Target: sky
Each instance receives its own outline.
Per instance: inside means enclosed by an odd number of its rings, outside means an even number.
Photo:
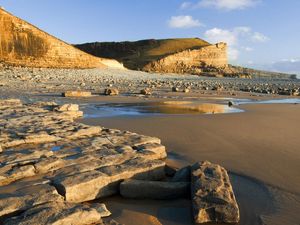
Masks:
[[[67,42],[75,44],[98,41],[130,41],[153,38],[157,39],[170,38],[199,37],[211,43],[216,43],[222,41],[227,42],[229,47],[228,53],[230,63],[249,67],[295,73],[300,73],[300,0],[0,0],[0,5],[13,14],[33,24],[51,34]]]

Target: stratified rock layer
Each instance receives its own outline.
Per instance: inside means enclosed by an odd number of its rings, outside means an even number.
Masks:
[[[52,224],[63,224],[64,218],[57,217],[57,214],[70,216],[70,221],[80,220],[85,217],[100,218],[96,211],[92,209],[83,210],[81,215],[78,210],[85,207],[79,203],[111,195],[119,192],[119,184],[124,179],[134,178],[148,180],[159,180],[164,178],[164,172],[166,152],[159,139],[130,132],[103,128],[98,126],[89,126],[73,121],[82,115],[77,105],[72,104],[58,105],[52,102],[40,102],[32,104],[24,104],[18,99],[13,100],[0,100],[0,145],[2,149],[0,156],[0,217],[7,216],[23,211],[25,216],[7,220],[9,224],[14,224],[14,220],[18,224],[35,224],[37,218],[41,218],[41,223],[49,221],[57,221]],[[68,202],[76,205],[64,205]]]
[[[202,74],[204,71],[207,72],[207,68],[213,68],[219,70],[227,69],[228,65],[227,52],[227,47],[226,43],[211,44],[198,38],[181,38],[177,39],[167,39],[157,40],[153,39],[149,40],[144,40],[133,42],[104,42],[88,43],[75,46],[86,52],[95,56],[115,59],[123,63],[126,68],[137,70],[141,70],[149,72],[172,73],[181,73]]]
[[[149,63],[143,67],[143,70],[149,72],[175,73],[182,73],[201,74],[202,70],[207,67],[211,67],[224,69],[228,66],[227,55],[227,45],[224,43],[217,43],[219,44],[206,46],[199,49],[194,49],[182,51],[174,54],[163,57],[160,59]]]
[[[26,22],[12,15],[0,8],[0,61],[15,66],[40,67],[53,68],[88,68],[115,67],[122,68],[121,64],[114,60],[97,58],[79,50],[68,44],[54,37]]]
[[[193,210],[195,223],[219,222],[220,223],[238,223],[240,218],[239,214],[239,210],[233,191],[228,175],[225,169],[217,164],[213,164],[207,161],[202,162],[194,164],[192,167],[191,188],[192,192]]]

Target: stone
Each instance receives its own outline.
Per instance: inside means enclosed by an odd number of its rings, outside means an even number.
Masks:
[[[179,88],[177,87],[172,87],[172,92],[179,92]]]
[[[58,106],[54,108],[54,110],[59,112],[74,111],[79,111],[79,106],[76,104],[63,104],[65,105]]]
[[[149,88],[144,88],[146,89],[143,89],[139,92],[143,95],[151,95],[152,93],[151,89]]]
[[[229,107],[232,107],[234,105],[232,101],[229,101],[228,104]]]
[[[35,169],[37,174],[42,174],[59,169],[65,166],[65,164],[63,160],[54,156],[53,156],[45,159],[44,158],[34,164]]]
[[[191,194],[193,209],[194,220],[196,224],[199,223],[206,223],[210,222],[223,223],[238,223],[240,219],[239,209],[236,201],[230,181],[227,172],[224,168],[219,165],[205,161],[198,163],[194,164],[191,168],[192,173],[191,176]]]
[[[147,156],[144,156],[147,158],[151,160],[156,159],[165,159],[167,156],[167,154],[165,146],[162,145],[157,143],[146,143],[148,144],[143,144],[133,147],[141,154],[146,153]],[[149,153],[150,152],[154,154],[147,154],[148,153]]]
[[[30,182],[25,182],[19,187],[15,184],[11,184],[5,187],[10,192],[6,193],[0,192],[0,217],[13,213],[26,210],[31,208],[36,205],[43,204],[49,202],[62,202],[63,200],[62,196],[57,193],[56,189],[43,181],[38,182],[32,181],[34,182],[28,181]],[[11,190],[15,190],[12,194]]]
[[[156,181],[134,180],[126,180],[120,184],[120,193],[123,197],[127,198],[142,199],[175,199],[189,196],[190,192],[190,182],[170,182]]]
[[[102,188],[103,190],[107,185],[111,183],[110,177],[105,174],[98,171],[93,170],[69,176],[60,178],[53,180],[53,184],[57,189],[60,194],[64,196],[66,201],[75,203],[87,201],[96,199],[104,195],[110,195],[110,193],[100,193]]]
[[[88,97],[92,96],[92,93],[87,91],[67,91],[63,93],[62,96],[65,97]]]
[[[89,224],[102,224],[101,217],[107,216],[111,214],[106,208],[104,204],[84,204],[73,204],[60,202],[58,203],[47,203],[35,206],[32,208],[27,210],[20,215],[6,220],[4,223],[6,225],[10,225],[17,224],[21,225],[38,224],[46,224],[61,225],[70,224],[74,225]]]
[[[188,88],[186,88],[184,89],[183,90],[184,93],[189,93],[190,91],[190,89]]]
[[[65,197],[66,201],[71,202],[82,202],[97,199],[97,198],[109,196],[118,192],[119,188],[119,183],[124,179],[136,178],[150,180],[158,180],[164,177],[164,173],[163,169],[164,165],[164,162],[157,160],[148,161],[143,159],[137,159],[132,159],[120,165],[116,165],[104,167],[102,167],[97,170],[93,170],[79,173],[69,176],[58,177],[53,179],[53,184],[57,189],[59,193]]]
[[[171,166],[167,165],[165,167],[165,172],[166,176],[173,177],[175,174],[177,170],[175,170],[177,169]]]
[[[187,167],[182,168],[177,171],[171,181],[174,182],[190,182],[191,180],[191,166],[187,166]]]
[[[50,135],[46,133],[41,133],[39,134],[33,134],[26,136],[24,140],[26,142],[24,143],[31,144],[37,144],[41,143],[54,142],[60,140],[60,138],[59,137]]]
[[[115,88],[107,88],[109,89],[105,89],[104,94],[107,95],[113,96],[114,95],[119,95],[119,90]]]
[[[166,150],[159,139],[130,132],[85,125],[74,121],[74,117],[67,113],[79,112],[78,105],[69,104],[59,105],[53,102],[42,102],[23,104],[19,101],[10,101],[0,100],[1,109],[0,122],[1,126],[0,139],[1,146],[4,150],[0,155],[0,216],[10,217],[8,221],[16,221],[21,224],[26,223],[36,224],[35,218],[40,218],[43,225],[43,221],[38,214],[34,217],[30,217],[31,213],[36,213],[35,209],[39,211],[38,207],[53,202],[58,206],[65,199],[65,204],[76,203],[85,202],[119,193],[119,185],[124,179],[161,180],[165,178],[165,166]],[[58,210],[50,218],[58,218],[58,224],[65,219],[56,217],[59,214],[64,215],[69,212],[69,206]],[[11,217],[20,213],[26,217],[12,219]],[[49,214],[53,207],[49,206]]]
[[[102,131],[101,127],[93,126],[95,127],[88,127],[80,129],[79,129],[69,136],[66,138],[73,139],[79,138],[86,137],[98,134]]]

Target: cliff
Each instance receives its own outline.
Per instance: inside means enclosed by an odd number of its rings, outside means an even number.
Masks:
[[[226,68],[228,64],[227,59],[227,45],[224,43],[217,43],[219,44],[206,46],[199,49],[187,50],[177,53],[166,56],[161,59],[151,62],[144,66],[143,70],[151,72],[179,73],[183,73],[200,74],[208,67],[212,67],[222,69]]]
[[[94,67],[103,68],[108,66],[104,64],[114,64],[121,67],[121,64],[113,60],[100,59],[84,52],[52,36],[32,25],[20,19],[0,8],[0,62],[15,66],[35,67],[58,68],[96,68]]]
[[[168,39],[158,40],[152,39],[133,42],[103,42],[89,43],[78,45],[76,47],[86,52],[95,56],[115,59],[124,64],[124,66],[130,69],[155,72],[174,73],[193,73],[200,74],[203,67],[211,67],[222,68],[227,67],[227,47],[225,43],[221,43],[214,45],[198,38],[184,38],[180,39]]]

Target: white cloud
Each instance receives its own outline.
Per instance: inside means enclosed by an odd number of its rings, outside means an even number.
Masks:
[[[180,6],[181,9],[185,9],[189,8],[193,6],[193,3],[189,2],[183,2]]]
[[[232,46],[236,44],[237,42],[237,36],[232,31],[218,28],[212,28],[214,29],[207,30],[204,35],[206,39],[210,42],[214,43],[221,42],[225,42],[230,46]]]
[[[269,38],[263,34],[262,34],[258,32],[254,32],[252,35],[251,39],[253,40],[251,41],[258,42],[265,42],[269,40]]]
[[[219,9],[224,10],[234,10],[243,9],[255,6],[258,2],[258,0],[202,0],[198,2],[197,6],[200,7],[210,7]]]
[[[171,18],[168,22],[169,27],[174,28],[190,28],[203,26],[203,24],[198,20],[192,18],[194,17],[191,16],[186,15],[182,16],[175,16],[171,17]]]
[[[204,36],[206,40],[212,43],[222,42],[226,42],[228,45],[228,52],[229,58],[230,60],[234,60],[238,59],[239,54],[241,50],[244,51],[248,52],[253,51],[253,48],[249,46],[241,46],[240,47],[239,42],[244,41],[242,42],[247,41],[252,43],[255,42],[264,42],[270,39],[266,37],[266,36],[262,34],[257,32],[253,32],[251,28],[246,26],[239,26],[241,27],[236,27],[232,29],[227,29],[215,28],[208,30],[204,33]]]

